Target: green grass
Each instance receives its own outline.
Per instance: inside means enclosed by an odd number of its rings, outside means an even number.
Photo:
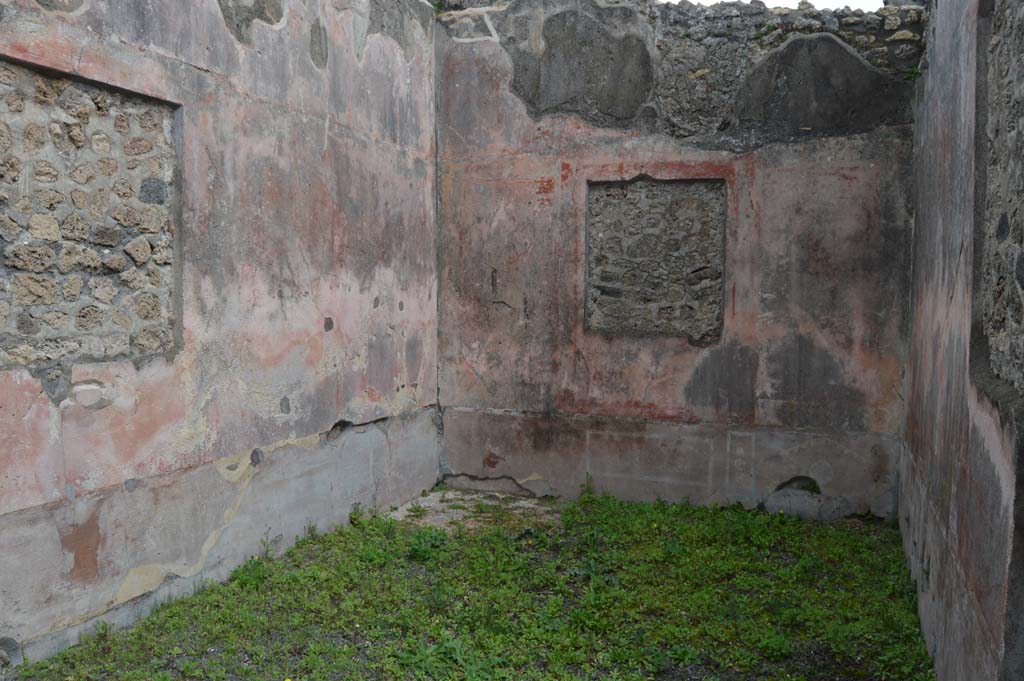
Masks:
[[[486,522],[473,529],[457,526],[449,531],[360,514],[354,526],[302,540],[281,558],[252,557],[224,584],[209,585],[191,597],[164,605],[132,629],[117,632],[104,629],[56,658],[21,668],[19,679],[293,679],[699,679],[735,680],[892,679],[915,681],[933,678],[915,613],[915,595],[904,564],[897,530],[884,522],[818,524],[736,508],[710,509],[684,505],[627,503],[589,494],[562,509],[561,523],[512,512],[500,504],[480,504],[475,510]]]

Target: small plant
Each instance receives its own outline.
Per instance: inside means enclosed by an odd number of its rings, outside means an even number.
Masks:
[[[923,73],[916,67],[912,67],[914,68],[907,69],[903,71],[902,76],[903,80],[908,82],[913,81],[921,77]]]
[[[244,589],[250,589],[255,590],[260,588],[268,579],[270,572],[264,559],[254,556],[247,561],[233,572],[231,579]]]
[[[354,527],[359,526],[365,515],[364,509],[359,502],[355,502],[350,509],[349,518],[349,524]]]
[[[767,631],[762,634],[756,644],[757,648],[764,656],[767,660],[782,660],[789,656],[791,652],[791,646],[788,638],[780,633],[772,631]]]
[[[261,555],[266,559],[272,558],[274,553],[273,548],[273,544],[270,538],[270,529],[267,527],[261,539]]]
[[[698,662],[701,656],[699,651],[695,648],[687,644],[678,644],[673,646],[669,654],[672,661],[676,664],[682,666],[689,666]]]
[[[434,527],[424,527],[415,532],[411,538],[408,555],[412,560],[423,563],[434,559],[439,549],[445,546],[447,539],[447,533],[442,529]]]

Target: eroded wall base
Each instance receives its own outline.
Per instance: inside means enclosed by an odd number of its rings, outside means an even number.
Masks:
[[[405,503],[436,483],[439,464],[437,410],[429,408],[411,414],[278,443],[194,468],[127,483],[64,503],[43,506],[0,516],[0,602],[4,603],[1,636],[17,642],[15,657],[43,658],[75,642],[101,620],[120,627],[136,620],[161,601],[191,593],[204,580],[224,580],[237,565],[262,552],[266,541],[275,552],[286,549],[312,525],[323,531],[346,522],[353,506],[384,507]]]
[[[596,490],[630,500],[688,501],[695,504],[741,504],[752,507],[764,504],[769,510],[783,510],[805,517],[825,520],[863,512],[885,517],[893,516],[900,442],[896,436],[868,433],[819,433],[806,431],[589,416],[559,416],[447,408],[444,412],[445,483],[461,488],[497,490],[530,495],[576,497],[587,482]]]
[[[909,566],[918,588],[918,607],[923,629],[939,679],[1000,679],[999,668],[1002,652],[998,641],[1002,632],[1005,588],[1001,583],[1005,569],[1005,560],[997,555],[1005,549],[999,539],[1006,533],[1005,527],[995,529],[984,527],[986,520],[980,517],[963,518],[964,525],[978,525],[972,529],[990,540],[983,542],[984,548],[972,555],[958,554],[955,548],[956,538],[949,535],[949,518],[928,501],[928,476],[916,468],[911,456],[902,460],[900,475],[900,527]]]

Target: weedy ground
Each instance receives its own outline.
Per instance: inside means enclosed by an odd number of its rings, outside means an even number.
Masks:
[[[396,513],[401,518],[354,514],[351,525],[323,535],[310,534],[281,557],[254,556],[222,584],[210,584],[191,597],[168,603],[129,630],[101,629],[79,645],[50,660],[18,668],[17,679],[122,679],[126,680],[241,679],[309,681],[327,679],[608,679],[922,681],[933,677],[915,611],[915,593],[903,560],[898,531],[888,523],[855,520],[823,525],[739,508],[701,508],[669,503],[628,503],[589,493],[571,504],[529,503],[498,496],[441,491]]]

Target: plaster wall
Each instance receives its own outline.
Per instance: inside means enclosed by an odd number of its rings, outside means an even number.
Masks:
[[[1018,679],[1024,672],[1021,651],[1021,578],[1020,407],[1007,331],[1019,322],[1007,302],[1018,292],[1002,258],[1019,248],[1020,220],[1005,189],[1015,181],[1014,136],[1013,92],[1020,89],[1020,72],[1011,68],[1004,51],[1019,40],[1019,3],[964,2],[938,3],[930,25],[928,66],[919,90],[915,131],[916,209],[909,405],[907,427],[907,454],[901,463],[899,516],[910,566],[917,580],[922,627],[935,660],[938,679]],[[998,224],[1006,214],[1006,233],[997,238]]]
[[[758,73],[739,72],[735,107],[716,110],[727,132],[682,140],[656,132],[659,126],[576,116],[582,100],[570,98],[567,111],[541,112],[514,91],[524,49],[520,34],[545,35],[542,54],[562,55],[549,26],[565,11],[583,12],[623,44],[650,39],[653,70],[659,74],[674,44],[655,26],[623,7],[583,3],[520,3],[441,16],[450,31],[439,40],[440,401],[444,408],[446,472],[455,485],[512,487],[535,494],[575,494],[589,476],[597,487],[630,498],[690,499],[695,502],[781,505],[814,517],[833,517],[847,511],[892,514],[904,411],[910,221],[910,136],[900,112],[901,85],[888,84],[890,99],[844,103],[844,113],[862,107],[856,124],[831,119],[821,106],[800,130],[787,128],[786,102],[831,101],[834,93],[777,92],[773,68],[847,69],[816,82],[842,82],[849,93],[872,79],[892,83],[830,37],[793,38]],[[721,180],[727,195],[720,339],[705,347],[682,336],[601,333],[585,324],[588,184],[638,179]],[[552,79],[597,83],[597,73],[552,66],[544,92],[590,92]],[[799,475],[814,478],[822,494],[795,495],[786,484]],[[484,14],[492,30],[473,32],[464,20]],[[601,92],[591,102],[600,111]]]
[[[55,359],[20,357],[0,377],[0,649],[37,658],[68,645],[100,619],[127,624],[163,598],[186,593],[203,579],[219,579],[267,542],[281,549],[308,527],[344,523],[352,506],[398,504],[443,477],[459,486],[573,496],[584,482],[622,497],[758,505],[824,519],[855,513],[898,514],[919,592],[922,624],[941,679],[1018,679],[1022,666],[1020,498],[1014,346],[1003,344],[993,370],[988,342],[1021,320],[979,313],[979,292],[1020,265],[1015,156],[991,145],[1012,145],[1014,71],[1000,68],[1015,37],[1013,3],[942,2],[928,18],[928,68],[918,84],[913,138],[906,78],[919,58],[927,14],[917,7],[888,8],[877,14],[655,5],[573,0],[532,0],[434,13],[418,0],[201,1],[188,4],[85,0],[12,0],[0,6],[0,59],[37,73],[158,100],[174,117],[172,198],[173,273],[165,317],[172,334],[166,347],[113,360],[88,352]],[[697,343],[683,334],[621,334],[589,328],[586,319],[589,187],[636,180],[723,182],[726,201],[719,302],[707,314],[719,323]],[[606,45],[622,48],[617,87],[608,88]],[[5,123],[18,113],[4,91],[0,108]],[[821,492],[790,484],[811,477]]]
[[[185,592],[201,579],[223,577],[268,539],[282,549],[309,523],[325,527],[344,521],[352,503],[389,505],[407,500],[437,480],[439,446],[433,406],[436,401],[436,301],[432,9],[420,2],[229,2],[145,3],[132,0],[14,0],[0,5],[0,58],[15,64],[164,101],[178,119],[174,182],[181,206],[171,225],[177,244],[175,343],[161,355],[117,361],[74,360],[54,368],[68,381],[62,390],[48,390],[31,366],[0,370],[0,643],[16,658],[23,652],[37,659],[72,641],[98,618],[126,622],[160,598]],[[4,122],[20,114],[0,102]]]

